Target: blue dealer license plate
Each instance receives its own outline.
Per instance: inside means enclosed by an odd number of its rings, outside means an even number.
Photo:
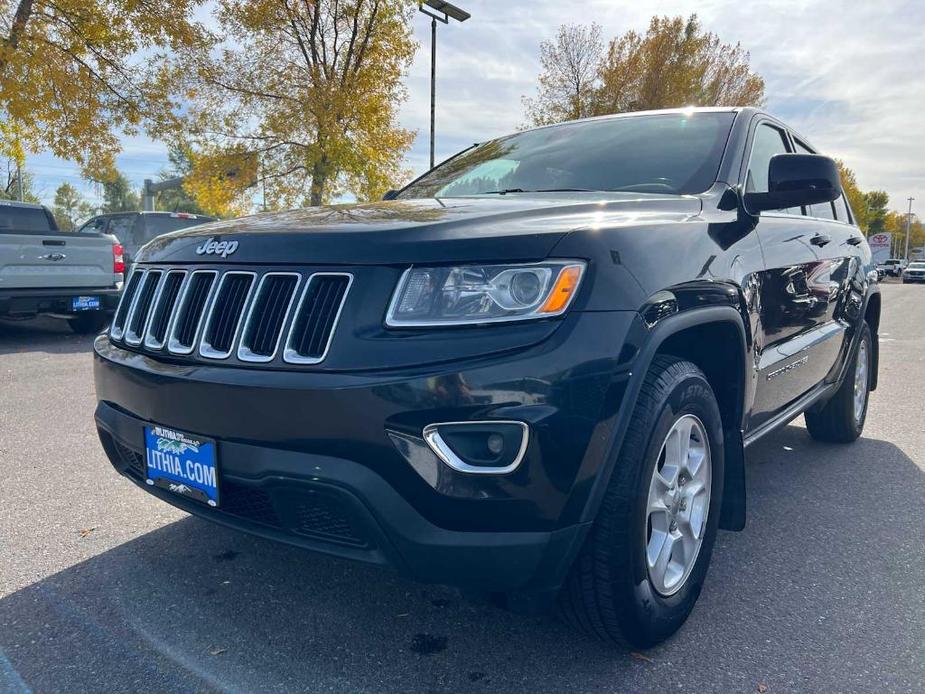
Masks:
[[[216,459],[216,443],[212,440],[160,426],[145,427],[145,436],[147,483],[214,507],[218,506],[219,498]]]
[[[72,298],[72,310],[77,311],[96,310],[100,309],[100,296],[77,296]]]

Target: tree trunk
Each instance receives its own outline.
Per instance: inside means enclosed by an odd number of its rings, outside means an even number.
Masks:
[[[310,206],[320,206],[323,201],[325,186],[327,182],[329,174],[327,157],[323,156],[314,162],[312,169],[312,175],[310,193]]]
[[[10,34],[4,41],[5,45],[13,51],[17,49],[20,38],[32,13],[33,0],[20,0],[18,5],[11,25]],[[0,60],[0,73],[5,69],[7,62],[6,60]]]

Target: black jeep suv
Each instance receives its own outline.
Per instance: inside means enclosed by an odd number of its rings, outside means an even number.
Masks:
[[[208,224],[155,239],[140,251],[110,331],[95,341],[96,421],[103,446],[116,469],[152,494],[182,509],[228,526],[324,553],[387,565],[422,581],[456,584],[531,608],[555,597],[570,620],[598,635],[648,646],[681,626],[701,591],[718,528],[741,529],[745,521],[745,448],[803,413],[812,437],[846,443],[860,436],[877,372],[880,299],[870,252],[843,196],[834,162],[815,153],[805,138],[763,112],[746,108],[649,112],[571,122],[503,137],[465,150],[380,203],[305,209]]]

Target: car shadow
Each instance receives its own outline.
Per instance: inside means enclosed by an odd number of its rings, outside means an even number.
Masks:
[[[925,528],[925,476],[916,464],[892,443],[865,438],[851,446],[827,446],[813,442],[802,427],[790,426],[751,447],[748,455],[749,525],[743,533],[720,533],[705,591],[685,628],[663,645],[642,654],[587,638],[549,616],[521,616],[464,599],[452,588],[415,584],[383,569],[319,556],[186,517],[0,598],[0,689],[27,685],[36,691],[333,691],[337,692],[586,691],[757,691],[827,691],[902,690],[916,659],[925,612],[915,577],[925,575],[922,550],[914,533],[896,533],[897,522]],[[887,634],[901,634],[900,639],[876,646]]]
[[[0,356],[7,354],[39,352],[50,354],[90,353],[95,335],[80,335],[73,333],[64,320],[41,317],[27,320],[0,320]]]

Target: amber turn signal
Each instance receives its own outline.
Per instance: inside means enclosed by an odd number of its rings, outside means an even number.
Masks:
[[[554,314],[562,312],[569,304],[578,286],[582,274],[583,266],[575,264],[564,267],[557,278],[553,289],[545,302],[538,312],[540,314]]]

